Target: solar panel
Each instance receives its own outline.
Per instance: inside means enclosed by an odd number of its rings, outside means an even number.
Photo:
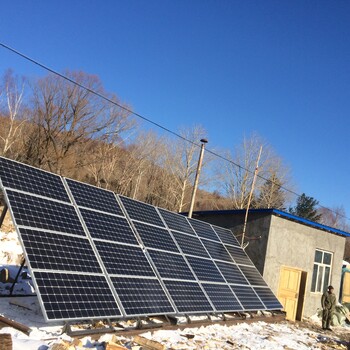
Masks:
[[[68,179],[0,157],[0,182],[24,248],[45,317],[49,320],[81,320],[95,318],[113,318],[167,314],[187,314],[266,309],[282,309],[281,305],[266,284],[230,231],[125,197],[116,195],[109,191]]]
[[[173,235],[180,248],[184,254],[192,255],[196,256],[209,258],[209,256],[207,252],[201,242],[197,237],[194,237],[189,235],[176,232],[172,232]]]
[[[194,282],[180,281],[168,280],[164,280],[165,285],[176,305],[180,313],[204,313],[213,312],[213,308],[205,295],[200,287],[198,283]]]
[[[248,284],[247,279],[246,279],[237,265],[231,263],[227,263],[216,261],[216,265],[217,265],[220,271],[228,283],[235,284],[241,284],[246,285]]]
[[[160,213],[167,225],[169,229],[174,230],[193,235],[195,235],[195,233],[187,220],[187,218],[182,215],[176,214],[163,209],[158,208],[158,209]]]
[[[265,282],[260,274],[256,268],[252,266],[246,266],[240,265],[239,267],[244,275],[248,280],[251,285],[258,286],[267,286],[266,282]]]
[[[96,275],[73,274],[63,273],[34,271],[32,275],[36,282],[40,293],[39,295],[44,306],[44,310],[47,320],[85,319],[92,318],[115,318],[121,316],[119,308],[108,284],[104,276]]]
[[[216,260],[220,260],[230,262],[232,262],[232,259],[230,255],[225,248],[221,243],[210,241],[205,239],[201,239],[202,242],[212,258],[212,259]]]
[[[105,212],[119,215],[124,216],[124,215],[119,205],[113,192],[112,192],[99,188],[86,184],[68,179],[64,179],[67,183],[77,205],[83,207],[94,209]]]
[[[253,265],[252,261],[249,258],[242,248],[228,245],[225,245],[226,248],[229,252],[233,260],[238,264]]]
[[[188,261],[191,267],[200,281],[224,282],[225,282],[223,278],[220,273],[220,272],[212,261],[213,260],[199,258],[195,257],[187,256],[186,258]]]
[[[106,240],[114,242],[118,241],[131,244],[138,245],[138,242],[126,218],[121,217],[108,214],[80,208],[80,212],[89,231],[92,238],[97,239]]]
[[[109,274],[121,275],[142,276],[155,276],[151,266],[148,261],[141,248],[133,246],[117,244],[113,244],[109,242],[95,241],[95,244],[105,266]]]
[[[169,300],[164,291],[160,286],[160,282],[153,279],[155,275],[153,268],[142,250],[128,221],[124,215],[118,204],[116,211],[115,206],[116,201],[114,195],[107,191],[67,180],[70,185],[74,199],[79,206],[79,210],[104,265],[113,281],[119,280],[120,284],[112,283],[115,289],[124,311],[128,315],[157,314],[163,312],[175,312]],[[139,229],[138,234],[144,238],[147,243],[160,245],[171,244],[177,249],[168,232],[155,226],[149,227],[136,221],[132,224]],[[143,208],[142,203],[126,199],[124,199],[125,208],[136,206]],[[94,197],[103,202],[103,206],[94,205]],[[142,300],[142,296],[146,297],[152,293],[154,298],[149,301]],[[155,301],[162,301],[163,306],[157,306]],[[158,215],[153,207],[145,205],[149,211],[149,207]],[[140,288],[139,292],[131,289],[131,288]],[[156,236],[162,232],[162,239]],[[81,197],[76,200],[76,196]],[[95,210],[86,209],[88,207]],[[149,277],[146,281],[145,276]]]
[[[24,244],[26,247],[26,252],[32,268],[33,269],[57,270],[78,272],[95,273],[103,273],[88,239],[80,237],[66,235],[49,232],[30,229],[20,228],[19,231]]]
[[[231,286],[231,287],[237,297],[242,305],[244,310],[261,310],[265,309],[265,307],[257,296],[257,295],[252,288],[248,286],[232,285]]]
[[[164,227],[164,224],[159,215],[155,207],[123,196],[119,196],[128,214],[131,219],[159,226]]]
[[[70,202],[69,198],[63,184],[60,176],[26,165],[1,157],[0,158],[0,177],[3,187],[15,189],[58,200],[66,202]]]
[[[191,225],[199,237],[204,238],[205,238],[216,241],[220,241],[216,233],[213,229],[211,225],[202,221],[197,220],[193,219],[188,219]]]
[[[149,253],[156,267],[162,278],[169,278],[185,280],[196,280],[182,255],[178,254],[174,254],[157,251],[150,250]]]
[[[267,310],[279,310],[283,308],[281,304],[269,288],[266,288],[254,287],[254,289],[256,293],[264,304]]]
[[[112,277],[112,281],[124,308],[126,315],[130,316],[137,315],[152,315],[171,314],[175,313],[174,309],[168,299],[159,281],[156,279],[143,278],[143,279],[124,277]]]
[[[134,222],[134,225],[141,238],[144,245],[148,248],[152,248],[159,249],[172,252],[179,252],[177,247],[168,230],[155,226],[151,226],[147,224],[136,222]]]
[[[213,225],[212,227],[223,243],[226,244],[237,246],[241,246],[240,245],[238,241],[232,232],[228,229],[223,228],[216,226]]]
[[[85,236],[85,233],[75,209],[72,205],[59,202],[23,193],[7,190],[7,195],[8,199],[11,204],[11,208],[17,225],[62,232]]]
[[[230,312],[238,311],[242,311],[243,309],[239,302],[228,285],[222,284],[214,284],[204,283],[203,286],[212,303],[214,304],[216,310],[220,312],[225,312],[232,311]]]

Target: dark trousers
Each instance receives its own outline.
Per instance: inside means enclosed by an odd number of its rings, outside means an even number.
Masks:
[[[333,313],[331,309],[323,309],[322,320],[322,328],[330,328],[330,324],[332,316],[332,312]]]

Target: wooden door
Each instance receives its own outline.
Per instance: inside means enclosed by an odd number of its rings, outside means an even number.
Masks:
[[[343,304],[344,302],[349,303],[350,301],[350,272],[346,271],[345,271],[343,275],[342,295],[342,300]]]
[[[278,298],[282,305],[286,313],[286,317],[288,320],[295,321],[298,305],[299,294],[302,271],[297,269],[283,266],[280,271],[280,279],[278,293]]]

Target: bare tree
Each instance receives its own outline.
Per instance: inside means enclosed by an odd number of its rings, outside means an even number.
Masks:
[[[337,229],[349,232],[350,230],[350,226],[347,222],[346,214],[345,210],[343,206],[337,206],[330,209],[329,208],[321,207],[317,210],[318,214],[321,214],[320,223]]]
[[[230,206],[234,209],[242,209],[246,208],[251,190],[255,167],[260,147],[263,146],[263,150],[259,164],[259,171],[255,187],[253,194],[252,207],[272,207],[276,206],[283,208],[288,197],[281,189],[282,186],[288,186],[290,182],[289,177],[289,171],[287,167],[283,165],[282,161],[274,152],[271,146],[259,136],[254,134],[248,138],[244,137],[243,141],[235,148],[234,153],[228,153],[226,157],[232,162],[225,162],[220,168],[222,183],[225,193],[231,202]]]
[[[172,183],[169,189],[172,193],[174,201],[174,208],[180,212],[189,205],[191,191],[197,166],[198,156],[200,149],[198,146],[200,139],[206,136],[206,131],[202,126],[196,125],[191,128],[185,129],[186,128],[181,129],[179,133],[183,138],[173,142],[169,140],[166,152],[165,168],[172,176]],[[208,157],[206,157],[203,164],[208,163]],[[203,184],[204,175],[202,173],[201,181]]]
[[[159,164],[163,147],[162,146],[162,139],[152,132],[141,132],[137,138],[137,142],[128,149],[130,153],[130,165],[132,173],[132,177],[130,179],[132,183],[130,196],[135,199],[145,199],[147,195],[153,191],[148,180],[154,176],[154,170]]]
[[[90,155],[89,160],[84,162],[87,163],[87,167],[88,173],[92,175],[95,185],[99,187],[103,187],[107,189],[111,187],[115,177],[114,173],[117,166],[120,161],[120,147],[117,142],[113,141],[114,137],[108,137],[107,135],[105,140],[92,140],[90,146],[88,150]]]
[[[350,225],[349,225],[345,210],[343,206],[337,206],[330,209],[323,207],[318,208],[318,213],[322,215],[320,221],[321,224],[329,226],[346,232],[350,232]],[[346,240],[344,252],[344,260],[350,262],[350,238],[347,236]]]
[[[17,157],[16,153],[13,149],[14,143],[18,145],[26,119],[23,111],[24,81],[13,75],[12,70],[7,70],[3,77],[3,81],[0,92],[0,102],[2,119],[2,130],[0,136],[0,155],[7,156]]]
[[[256,205],[265,208],[274,208],[283,209],[285,200],[283,191],[281,191],[281,184],[276,174],[272,173],[269,179],[267,179],[265,183],[261,186],[259,196],[256,201]]]
[[[273,151],[270,151],[270,155],[265,164],[265,168],[261,175],[264,179],[260,179],[257,189],[257,194],[254,206],[261,208],[273,208],[285,210],[292,198],[292,192],[284,190],[288,188],[292,190],[293,186],[290,174],[290,170],[282,161],[279,157],[275,155]]]
[[[99,186],[107,188],[119,193],[136,199],[143,200],[152,192],[152,187],[149,182],[154,175],[154,168],[157,168],[163,147],[161,139],[152,132],[141,132],[134,138],[133,142],[127,145],[123,142],[118,142],[110,140],[101,142],[100,140],[91,144],[91,151],[88,158],[92,159],[91,163],[88,167],[89,174],[92,175],[94,183]]]
[[[111,132],[117,135],[130,128],[130,122],[128,114],[125,110],[70,82],[54,75],[49,75],[38,81],[34,87],[33,104],[33,115],[32,119],[35,126],[29,138],[26,157],[37,165],[61,174],[65,172],[67,162],[73,167],[83,159],[80,155],[84,154],[86,147],[90,146],[91,140],[105,139],[105,134]],[[104,90],[98,77],[81,72],[67,72],[66,76],[91,90],[95,91],[117,102],[117,98]]]
[[[231,207],[234,209],[241,209],[246,208],[248,201],[255,168],[259,150],[262,145],[265,151],[265,142],[263,143],[260,137],[254,135],[249,138],[244,137],[242,143],[235,148],[234,153],[228,152],[226,157],[232,162],[225,162],[224,166],[222,169],[222,177],[224,189],[231,202]],[[264,152],[261,158],[260,164],[260,168],[263,168],[266,159],[265,152]]]

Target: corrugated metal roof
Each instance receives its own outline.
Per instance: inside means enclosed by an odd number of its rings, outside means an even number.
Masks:
[[[250,209],[248,213],[270,213],[271,215],[275,215],[303,224],[323,230],[332,233],[348,237],[350,237],[350,233],[318,223],[298,216],[293,215],[289,213],[276,209]],[[241,209],[239,210],[220,210],[214,211],[216,210],[206,211],[197,211],[192,214],[200,215],[234,215],[240,213],[245,213],[246,209]]]

